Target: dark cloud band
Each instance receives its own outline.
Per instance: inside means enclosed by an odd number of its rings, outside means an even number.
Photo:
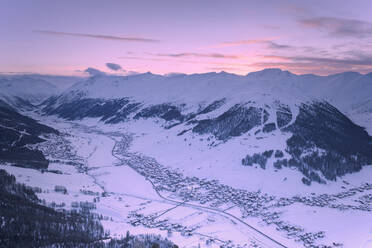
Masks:
[[[145,42],[152,43],[159,42],[159,40],[146,38],[136,37],[129,37],[115,36],[96,34],[75,33],[65,32],[52,31],[44,30],[35,30],[32,32],[50,35],[61,36],[66,36],[81,37],[99,39],[109,40],[113,40],[125,42]]]
[[[213,58],[232,59],[238,59],[241,57],[237,55],[222,54],[218,53],[210,53],[206,54],[202,53],[158,53],[156,54],[150,54],[154,56],[165,57],[181,58],[190,57],[209,58]]]
[[[110,70],[117,71],[122,70],[122,68],[119,64],[111,63],[106,63],[106,67],[110,69]]]
[[[372,23],[364,21],[359,20],[342,18],[326,17],[314,17],[312,18],[302,19],[298,22],[305,27],[317,29],[328,33],[329,35],[339,37],[355,37],[359,38],[370,37],[372,36]]]

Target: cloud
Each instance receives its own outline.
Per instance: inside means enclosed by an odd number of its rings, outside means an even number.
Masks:
[[[352,19],[341,18],[327,17],[316,17],[312,18],[302,19],[298,21],[303,26],[309,28],[317,29],[326,32],[330,35],[336,37],[353,37],[362,38],[372,36],[372,23],[360,20]]]
[[[60,32],[56,31],[40,30],[35,30],[32,32],[39,33],[48,35],[63,36],[81,37],[99,39],[109,40],[113,40],[125,42],[143,42],[152,43],[159,42],[159,40],[152,39],[139,37],[132,37],[114,36],[98,34],[90,34],[80,33]]]
[[[290,49],[294,48],[293,46],[280,44],[270,41],[267,41],[266,43],[268,46],[268,48],[273,49],[278,49],[276,50],[283,49]]]
[[[274,40],[280,38],[278,37],[272,37],[270,38],[265,39],[245,40],[231,41],[227,42],[223,42],[215,46],[214,47],[214,48],[231,47],[245,45],[247,45],[262,44],[267,46],[267,48],[272,49],[289,49],[293,48],[292,46],[288,45],[279,44],[273,41]]]
[[[84,69],[84,72],[89,74],[90,76],[94,76],[105,75],[105,73],[97,69],[89,67],[89,69],[88,67],[85,71]]]
[[[153,58],[144,57],[136,56],[121,56],[117,58],[120,58],[118,59],[133,60],[139,60],[154,61],[168,61],[167,59]]]
[[[255,63],[250,64],[247,66],[253,67],[266,68],[271,67],[275,67],[301,73],[309,73],[328,74],[335,73],[352,70],[357,71],[361,71],[368,72],[372,70],[372,54],[365,54],[353,53],[352,52],[353,56],[339,58],[335,57],[307,56],[290,56],[266,55],[260,56],[266,60],[264,61],[259,61]]]
[[[331,51],[322,49],[320,47],[304,46],[298,46],[286,44],[280,44],[272,41],[268,41],[267,43],[266,41],[266,48],[276,52],[287,53],[306,54],[311,54],[313,57],[316,53],[317,55],[318,56],[329,56],[331,55]]]
[[[360,66],[358,65],[367,66],[372,66],[372,56],[360,56],[353,58],[337,58],[317,57],[298,56],[295,56],[291,57],[284,57],[282,58],[296,62],[303,62],[318,63],[330,65],[336,66],[335,65],[341,66],[343,65],[350,66]]]
[[[211,47],[212,48],[232,47],[237,46],[246,45],[261,44],[266,43],[273,40],[280,38],[278,37],[269,37],[271,38],[258,39],[240,40],[234,41],[230,41],[222,42],[216,45]]]
[[[267,60],[272,60],[279,61],[277,60],[282,61],[286,61],[291,60],[287,57],[278,55],[261,55],[260,58]]]
[[[238,55],[225,54],[215,53],[210,53],[206,54],[202,53],[157,53],[155,54],[149,54],[151,55],[161,57],[183,58],[191,57],[206,58],[210,58],[229,59],[238,59],[242,57]]]
[[[119,64],[111,63],[106,63],[107,68],[109,68],[111,70],[116,71],[123,70],[121,66]]]

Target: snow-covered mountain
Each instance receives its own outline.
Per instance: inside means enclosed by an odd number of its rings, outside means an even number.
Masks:
[[[70,87],[74,84],[85,79],[85,77],[77,76],[56,75],[39,74],[30,74],[26,75],[34,79],[37,79],[45,81],[53,85],[53,86],[57,86],[58,89],[63,90],[64,90]]]
[[[140,100],[154,98],[151,91],[164,87],[169,88],[168,94],[183,94],[185,86],[189,92],[192,88],[196,91],[203,90],[197,94],[191,94],[191,92],[187,95],[189,101],[198,97],[201,99],[208,97],[205,93],[211,90],[210,86],[214,86],[218,92],[226,90],[230,93],[236,94],[239,89],[232,87],[242,87],[241,90],[256,90],[263,92],[268,90],[275,94],[276,97],[282,97],[277,90],[283,90],[297,97],[304,96],[326,100],[344,112],[364,110],[368,110],[367,106],[372,100],[370,96],[372,89],[372,73],[366,74],[362,74],[355,72],[348,72],[326,76],[319,76],[311,74],[299,75],[277,69],[266,69],[264,70],[250,73],[245,76],[241,76],[224,72],[218,73],[192,74],[193,75],[177,74],[169,76],[164,76],[148,73],[129,76],[127,77],[113,76],[102,74],[86,80],[80,78],[79,82],[66,91],[66,95],[72,92],[80,92],[91,98],[121,98],[130,94],[134,97]],[[146,87],[141,89],[151,92],[149,94],[135,92],[137,86]],[[102,89],[100,84],[104,84],[111,85],[106,88]],[[214,92],[208,95],[216,96],[217,92]],[[96,85],[97,77],[101,83]],[[178,96],[173,96],[175,99],[180,100]],[[227,97],[223,93],[220,97]],[[246,81],[249,86],[243,85]],[[162,93],[157,97],[162,98]],[[150,81],[154,85],[149,85]],[[123,81],[128,83],[119,83]],[[123,95],[123,91],[127,92]]]
[[[298,76],[304,81],[300,83],[303,91],[327,100],[332,104],[341,110],[348,113],[356,111],[360,111],[363,109],[361,105],[371,100],[370,92],[372,92],[372,73],[366,74],[362,74],[355,72],[346,72],[344,73],[336,74],[325,77],[321,77],[312,75],[308,75]],[[369,105],[370,109],[372,105]]]
[[[339,176],[360,170],[363,166],[372,164],[372,139],[363,128],[354,123],[342,113],[353,110],[369,99],[368,92],[372,92],[371,74],[363,75],[351,72],[323,77],[312,75],[297,75],[277,69],[268,69],[242,76],[222,72],[201,74],[162,76],[149,73],[127,76],[96,75],[74,85],[58,96],[49,98],[44,104],[43,112],[48,115],[55,115],[72,120],[80,120],[88,117],[97,118],[107,124],[118,124],[136,134],[142,134],[133,148],[141,152],[146,152],[164,163],[181,167],[191,167],[190,160],[200,168],[213,166],[217,170],[228,167],[232,168],[257,167],[263,170],[272,167],[275,171],[284,168],[295,168],[303,174],[302,182],[309,184],[313,181],[324,183],[328,180],[334,180]],[[178,152],[176,157],[172,151]]]
[[[54,85],[40,78],[34,77],[27,75],[2,75],[0,78],[0,98],[9,104],[18,109],[29,109],[47,98],[57,94],[61,91]]]

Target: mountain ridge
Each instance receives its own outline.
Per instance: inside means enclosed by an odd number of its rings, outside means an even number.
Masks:
[[[277,69],[269,69],[243,76],[225,73],[215,73],[184,75],[173,77],[168,77],[147,73],[125,77],[108,75],[96,75],[71,87],[58,96],[50,98],[43,103],[42,112],[46,115],[55,115],[70,120],[82,120],[86,118],[97,118],[103,123],[111,125],[129,123],[139,123],[152,120],[167,132],[166,137],[183,137],[185,141],[196,136],[208,140],[207,145],[199,141],[199,145],[212,148],[230,142],[235,139],[241,140],[248,139],[251,143],[260,148],[258,152],[248,149],[243,156],[245,146],[239,146],[241,159],[248,159],[251,155],[256,158],[251,165],[257,164],[263,169],[267,169],[266,162],[258,162],[269,160],[268,164],[277,168],[294,167],[305,176],[305,182],[312,181],[324,183],[328,180],[334,180],[346,174],[358,171],[364,166],[372,164],[372,149],[371,138],[365,130],[349,120],[344,111],[336,106],[343,102],[335,103],[339,98],[317,96],[319,90],[315,86],[326,82],[331,89],[347,78],[352,77],[361,85],[365,84],[369,87],[364,75],[348,73],[313,79]],[[284,154],[283,158],[264,157],[272,153],[271,150],[277,150]],[[344,148],[343,142],[349,142],[354,149],[348,153]],[[273,145],[267,145],[265,140],[280,144],[274,149]],[[305,92],[303,87],[310,82],[314,85]],[[343,92],[348,92],[350,81],[346,87]],[[146,130],[136,129],[139,134]],[[242,161],[242,166],[249,165]],[[356,133],[359,139],[353,138]],[[159,141],[165,139],[164,135]],[[337,79],[335,84],[333,77]]]

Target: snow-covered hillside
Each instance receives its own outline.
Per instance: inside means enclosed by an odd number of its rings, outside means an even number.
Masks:
[[[88,117],[97,118],[107,124],[116,124],[125,125],[135,134],[147,134],[138,152],[150,152],[157,159],[171,163],[174,159],[171,147],[183,152],[192,160],[202,156],[201,168],[209,164],[222,165],[230,168],[241,167],[258,167],[264,170],[271,167],[275,170],[283,168],[294,168],[303,174],[302,183],[309,184],[313,181],[322,183],[359,170],[366,165],[372,164],[372,139],[365,130],[352,122],[342,113],[351,110],[360,101],[369,97],[366,93],[372,85],[369,81],[371,74],[346,73],[322,77],[311,75],[297,75],[277,69],[269,69],[242,76],[222,72],[187,75],[161,76],[149,73],[127,76],[96,75],[76,84],[58,96],[49,98],[44,104],[43,112],[48,115],[56,115],[71,120],[80,120]],[[153,154],[152,148],[145,151],[146,144],[165,143],[170,144],[157,154]],[[198,147],[188,153],[186,146]],[[181,163],[181,168],[188,167],[188,163]],[[221,157],[220,152],[228,153]]]
[[[186,75],[187,74],[177,74],[169,76],[164,76],[147,73],[128,76],[114,76],[99,74],[86,80],[82,80],[65,91],[61,98],[67,100],[82,97],[108,99],[130,97],[139,102],[156,103],[163,101],[186,103],[192,105],[210,101],[220,98],[243,100],[252,97],[256,100],[258,92],[267,95],[272,95],[275,100],[293,98],[298,102],[310,97],[326,100],[343,112],[348,112],[353,110],[370,108],[372,87],[372,73],[364,75],[356,72],[348,72],[326,76],[319,76],[311,74],[299,75],[277,69],[266,69],[262,71],[249,73],[245,76],[241,76],[224,72]]]
[[[60,91],[56,86],[42,79],[26,75],[2,75],[0,78],[0,98],[9,104],[16,108],[21,109],[30,109],[33,105],[38,104],[45,99],[54,95],[58,94]]]

